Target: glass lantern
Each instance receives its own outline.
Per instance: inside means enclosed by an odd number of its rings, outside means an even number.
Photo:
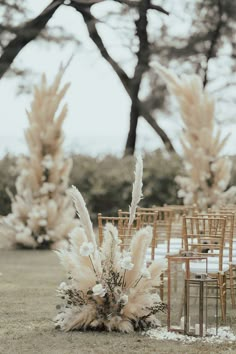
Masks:
[[[217,335],[218,329],[218,284],[217,279],[208,278],[207,274],[195,274],[195,278],[185,279],[185,289],[184,314],[185,334],[194,336],[198,336],[202,337],[208,335]]]
[[[203,324],[207,324],[205,316],[202,320],[202,303],[204,303],[204,308],[203,312],[207,311],[206,304],[202,299],[207,293],[205,284],[202,291],[202,283],[204,279],[197,279],[190,271],[191,267],[196,263],[201,263],[201,268],[204,274],[207,274],[207,257],[199,256],[193,252],[183,251],[178,256],[172,255],[167,256],[168,262],[168,298],[167,302],[168,306],[167,319],[167,323],[168,331],[177,332],[189,335],[195,335],[195,328],[197,334],[197,329],[199,324],[199,336],[203,331]],[[195,315],[195,310],[193,313],[193,309],[197,309]],[[200,318],[196,316],[196,314],[200,315]],[[199,291],[197,288],[198,285]]]

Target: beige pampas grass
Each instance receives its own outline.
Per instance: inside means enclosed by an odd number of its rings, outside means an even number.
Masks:
[[[34,94],[30,109],[27,113],[29,125],[25,132],[25,136],[29,151],[29,157],[20,157],[18,161],[19,175],[16,182],[16,187],[17,193],[15,197],[12,201],[12,213],[7,216],[4,220],[15,232],[14,244],[18,247],[37,248],[51,248],[55,249],[58,245],[67,240],[68,234],[75,226],[77,222],[74,217],[74,212],[72,203],[67,191],[69,176],[72,166],[72,160],[64,157],[62,146],[64,137],[62,127],[67,111],[67,105],[61,107],[63,99],[68,89],[69,84],[62,85],[62,79],[67,65],[61,65],[57,74],[53,82],[49,83],[45,75],[42,76],[41,83],[35,87]]]
[[[132,269],[126,273],[125,281],[127,286],[134,285],[138,278],[142,277],[142,270],[145,265],[145,260],[147,252],[147,250],[150,245],[152,238],[152,228],[150,227],[146,227],[146,228],[136,232],[136,233],[132,238],[130,249],[131,252],[132,262],[134,265]]]
[[[143,182],[142,184],[143,170],[143,162],[141,156],[138,156],[137,159],[136,163],[135,176],[135,180],[133,185],[132,196],[132,200],[131,205],[129,209],[130,214],[129,221],[129,226],[131,226],[135,217],[136,209],[140,200],[141,200],[142,196],[142,190]]]
[[[97,247],[96,242],[95,236],[93,230],[92,224],[88,211],[86,207],[86,204],[81,194],[75,186],[72,186],[72,190],[71,193],[73,202],[81,223],[82,224],[88,239],[88,241],[92,242],[95,248]]]
[[[148,267],[146,263],[146,252],[152,238],[152,230],[149,226],[136,232],[131,241],[130,249],[121,251],[118,230],[111,224],[107,223],[101,248],[97,247],[88,211],[83,198],[77,189],[73,186],[72,195],[75,207],[79,215],[83,230],[77,228],[70,235],[70,248],[57,252],[61,262],[67,272],[69,280],[68,284],[62,283],[58,290],[58,295],[62,298],[64,303],[55,319],[56,327],[66,331],[91,329],[123,332],[128,333],[137,330],[158,326],[159,322],[157,316],[159,311],[164,311],[166,307],[160,300],[155,287],[160,281],[160,275],[164,267],[163,263],[156,263]],[[142,178],[142,159],[137,160],[135,180],[133,191],[132,210],[134,214],[141,196]]]
[[[236,200],[235,188],[232,188],[226,192],[231,176],[231,163],[228,158],[221,155],[224,147],[229,137],[221,138],[221,131],[216,127],[215,116],[215,103],[213,99],[206,91],[203,87],[201,79],[196,75],[186,75],[179,78],[170,70],[157,63],[152,63],[152,65],[157,71],[166,83],[170,92],[174,95],[178,102],[181,116],[184,127],[183,135],[181,140],[184,156],[184,161],[186,172],[186,176],[177,176],[176,180],[180,187],[178,194],[179,197],[183,198],[185,204],[197,204],[200,209],[205,210],[210,207],[220,204],[226,199],[229,203],[229,198]]]

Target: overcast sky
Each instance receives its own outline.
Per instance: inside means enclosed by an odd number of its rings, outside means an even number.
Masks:
[[[81,47],[75,51],[75,47],[71,45],[62,50],[57,48],[53,45],[44,46],[33,42],[26,46],[16,59],[14,63],[24,65],[39,73],[45,72],[49,79],[53,79],[62,60],[66,62],[73,52],[75,54],[73,60],[64,77],[64,82],[70,82],[71,85],[65,98],[69,108],[69,112],[64,124],[65,138],[65,150],[96,155],[108,153],[122,154],[125,145],[129,124],[130,100],[112,69],[102,59],[96,49],[90,41],[82,19],[72,8],[64,7],[57,11],[50,24],[62,24],[69,32],[76,33],[82,43]],[[16,96],[16,92],[19,81],[6,79],[0,80],[0,95],[1,99],[0,110],[1,127],[0,134],[0,157],[6,152],[19,153],[25,153],[27,149],[24,138],[24,131],[28,125],[25,110],[29,108],[32,97],[31,95],[24,95]],[[163,146],[159,138],[146,123],[143,119],[139,119],[137,149],[150,151]],[[179,150],[179,140],[180,128],[178,120],[169,122],[162,119],[161,123],[164,128],[168,129],[168,133],[174,140],[175,145]],[[37,2],[33,0],[27,0],[32,5],[35,14],[39,13],[50,1],[44,0]],[[236,135],[233,135],[225,149],[225,153],[235,153],[233,141]],[[114,45],[114,54],[117,49],[115,31],[108,30]],[[181,23],[184,30],[184,17],[181,13]],[[180,26],[180,19],[175,17],[176,25]],[[177,15],[179,9],[172,9]],[[224,128],[225,135],[230,128]],[[35,76],[36,84],[39,80]],[[106,28],[103,29],[105,35]]]

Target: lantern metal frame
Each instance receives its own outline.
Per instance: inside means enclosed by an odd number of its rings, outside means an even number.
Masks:
[[[210,279],[206,276],[199,279],[195,277],[191,279],[191,275],[190,268],[191,262],[199,262],[197,261],[205,262],[205,270],[204,274],[207,275],[208,263],[208,258],[199,255],[193,252],[187,251],[183,251],[178,255],[167,255],[168,264],[168,268],[167,272],[168,276],[168,286],[167,303],[168,307],[167,314],[167,325],[168,331],[172,332],[176,332],[189,335],[194,335],[191,330],[188,316],[189,310],[189,300],[187,297],[189,294],[189,287],[194,284],[194,285],[198,284],[200,288],[198,293],[202,295],[201,296],[199,304],[201,303],[200,307],[199,312],[202,316],[203,306],[203,300],[205,293],[202,287],[207,281],[207,284],[213,283],[216,279]],[[171,297],[172,281],[172,269],[174,266],[176,270],[179,263],[184,267],[184,282],[183,295],[181,301],[184,302],[180,304],[183,309],[184,315],[183,317],[184,321],[182,324],[182,326],[172,325],[171,321],[172,305]],[[200,328],[199,333],[203,334],[203,323]],[[174,281],[178,281],[176,278]],[[218,304],[217,306],[217,312],[218,310]]]
[[[184,334],[194,336],[198,336],[202,337],[208,335],[208,292],[209,288],[213,289],[217,294],[213,297],[216,301],[214,309],[215,309],[215,323],[214,325],[215,331],[214,335],[217,335],[218,331],[218,307],[219,309],[218,300],[218,282],[216,278],[211,278],[206,275],[208,274],[200,274],[195,276],[194,278],[185,279],[185,284],[184,307]],[[198,297],[198,322],[193,329],[190,325],[190,319],[191,315],[190,306],[190,288],[194,287],[197,289]],[[195,328],[197,324],[198,328]]]

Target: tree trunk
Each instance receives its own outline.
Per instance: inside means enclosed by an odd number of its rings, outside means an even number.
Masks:
[[[96,28],[96,24],[97,20],[91,13],[90,8],[86,8],[81,6],[81,4],[72,2],[71,5],[73,7],[83,16],[85,22],[91,39],[94,43],[99,51],[101,55],[109,64],[117,75],[130,98],[132,99],[135,96],[132,92],[132,81],[125,72],[119,65],[110,55],[107,50]],[[171,152],[175,152],[174,148],[169,137],[158,124],[146,106],[144,102],[140,101],[136,94],[136,101],[139,106],[139,110],[144,119],[148,122],[161,139],[167,150]],[[168,14],[165,10],[161,11]]]
[[[138,102],[138,96],[143,75],[148,68],[150,52],[148,38],[147,27],[148,23],[147,14],[148,9],[150,6],[150,0],[141,0],[138,10],[139,12],[139,18],[136,22],[136,27],[137,35],[139,39],[139,49],[137,53],[138,61],[135,70],[134,76],[131,81],[131,101],[132,99],[130,118],[130,126],[127,140],[124,155],[134,154],[135,149],[136,139],[138,120],[140,116],[140,108]]]

